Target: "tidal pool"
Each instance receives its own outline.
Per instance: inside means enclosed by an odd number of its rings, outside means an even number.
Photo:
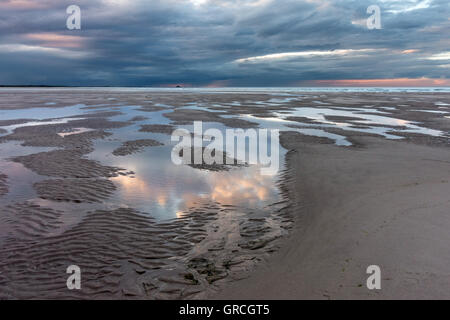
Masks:
[[[22,147],[20,142],[11,142],[0,144],[0,170],[9,176],[10,192],[0,199],[0,206],[15,202],[31,201],[50,208],[80,211],[99,209],[113,209],[121,207],[133,208],[161,220],[180,217],[189,211],[195,210],[197,204],[207,201],[226,206],[233,206],[242,210],[251,210],[258,209],[264,211],[271,204],[280,200],[280,193],[277,185],[278,175],[262,175],[258,166],[247,166],[233,167],[226,171],[212,171],[202,170],[185,165],[174,165],[171,160],[171,151],[175,144],[170,139],[170,135],[139,131],[141,124],[169,124],[170,120],[162,115],[173,108],[166,106],[164,110],[152,112],[142,111],[140,106],[114,106],[121,114],[109,117],[110,121],[128,121],[135,117],[140,117],[138,121],[130,122],[130,125],[121,128],[104,130],[113,134],[105,139],[94,140],[94,151],[85,156],[89,159],[95,160],[104,165],[119,167],[135,173],[131,175],[121,175],[109,179],[116,185],[117,189],[111,196],[100,204],[88,204],[62,203],[38,198],[32,187],[34,183],[50,178],[36,174],[22,165],[7,159],[15,156],[54,150],[54,148],[38,148]],[[112,111],[106,107],[93,111],[88,109],[83,104],[69,107],[56,109],[52,112],[46,108],[41,108],[22,110],[11,110],[11,115],[5,110],[5,118],[10,119],[26,118],[30,120],[23,123],[2,127],[10,133],[17,128],[27,126],[41,126],[66,123],[71,121],[83,119],[83,115],[99,112]],[[139,152],[125,156],[114,156],[113,151],[125,142],[140,139],[153,139],[165,144],[161,146],[149,147]],[[57,134],[64,137],[91,131],[93,129],[77,127]],[[204,129],[216,128],[224,132],[227,128],[219,123],[204,123]],[[193,126],[179,126],[191,131]],[[51,120],[44,122],[49,116],[53,116]],[[186,107],[196,107],[192,105]]]
[[[169,120],[162,115],[169,110],[153,112],[144,112],[133,109],[123,115],[110,118],[116,120],[145,115],[151,119],[123,128],[112,130],[113,135],[104,140],[96,140],[95,145],[95,151],[87,156],[91,159],[96,160],[106,165],[121,167],[133,171],[134,175],[122,176],[110,179],[119,187],[116,193],[105,202],[109,207],[117,207],[124,206],[138,209],[160,219],[168,219],[182,216],[186,211],[195,210],[196,204],[206,201],[216,202],[220,205],[240,207],[244,210],[255,209],[263,209],[271,204],[280,200],[280,194],[276,183],[278,175],[262,175],[258,166],[243,166],[230,169],[226,171],[210,171],[194,168],[187,165],[175,165],[171,160],[171,152],[176,143],[171,141],[170,135],[158,133],[138,132],[141,124],[168,124]],[[141,152],[126,156],[114,156],[111,152],[124,142],[141,139],[153,139],[165,145],[147,148]],[[227,127],[218,123],[209,122],[203,123],[204,131],[210,128],[215,128],[224,132]],[[188,130],[193,133],[193,126],[178,126]]]

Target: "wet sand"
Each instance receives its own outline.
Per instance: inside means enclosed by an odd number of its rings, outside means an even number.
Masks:
[[[301,95],[301,99],[291,100],[282,95],[229,93],[225,94],[85,91],[61,91],[56,92],[7,94],[0,104],[11,109],[45,107],[45,103],[52,102],[51,110],[82,102],[93,114],[73,115],[74,120],[64,123],[20,127],[0,137],[0,145],[16,141],[25,146],[58,148],[54,150],[13,157],[9,160],[45,178],[32,186],[42,203],[19,202],[3,205],[1,221],[4,239],[0,244],[0,298],[40,298],[183,299],[208,298],[238,299],[443,298],[448,297],[450,256],[448,252],[449,236],[450,147],[449,136],[432,136],[438,130],[448,134],[450,125],[445,115],[428,111],[449,110],[445,105],[440,108],[435,102],[450,103],[450,95],[443,93],[310,93]],[[112,130],[127,128],[146,117],[128,117],[129,122],[108,119],[121,113],[121,105],[135,106],[152,117],[154,112],[171,108],[163,115],[172,122],[166,125],[137,124],[137,131],[167,135],[172,127],[201,120],[233,127],[250,128],[281,113],[289,117],[297,107],[324,108],[324,104],[333,111],[363,109],[358,116],[328,115],[326,119],[351,126],[330,127],[313,117],[299,116],[281,133],[281,144],[287,151],[284,168],[277,182],[282,200],[269,206],[271,213],[268,217],[259,209],[234,204],[228,205],[205,198],[189,204],[177,219],[160,221],[131,207],[108,209],[95,206],[113,196],[116,178],[140,179],[129,167],[110,166],[87,157],[95,148],[95,142],[110,139]],[[385,117],[396,119],[389,136],[395,136],[401,140],[387,140],[375,123],[359,123],[364,114],[379,116],[380,112]],[[161,148],[153,139],[123,141],[116,153],[121,157],[149,148]],[[83,291],[67,291],[65,268],[72,264],[78,264],[83,270]],[[382,271],[382,291],[369,291],[365,286],[367,265],[378,264]],[[46,202],[86,205],[80,219],[68,225],[63,217],[80,214],[65,206],[48,207]],[[289,130],[295,125],[302,127],[312,124],[325,136],[312,136]],[[11,186],[6,171],[0,174],[0,201]],[[76,128],[86,128],[94,130],[62,137],[57,133],[70,132]],[[207,106],[207,110],[186,110],[193,102]],[[350,145],[339,147],[333,137],[341,135]],[[5,126],[28,122],[20,118],[6,120]],[[371,131],[348,130],[352,127],[375,128]],[[424,126],[429,134],[421,133],[414,125]],[[385,106],[396,106],[386,114]]]
[[[113,151],[112,154],[118,156],[124,156],[132,154],[141,150],[145,147],[159,146],[163,144],[155,140],[151,139],[143,139],[141,140],[127,141],[125,142],[118,148]]]

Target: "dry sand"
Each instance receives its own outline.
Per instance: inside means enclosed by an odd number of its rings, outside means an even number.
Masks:
[[[250,278],[232,284],[212,298],[227,299],[402,299],[415,299],[450,298],[450,250],[450,149],[425,146],[410,143],[389,141],[376,138],[358,137],[364,148],[340,148],[330,144],[312,144],[288,138],[283,144],[290,150],[287,161],[292,176],[289,184],[290,196],[298,201],[295,217],[295,225],[281,249],[255,271]],[[366,268],[370,265],[377,265],[381,267],[382,290],[368,290],[366,286]]]

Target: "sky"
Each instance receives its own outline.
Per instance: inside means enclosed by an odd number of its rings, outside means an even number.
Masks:
[[[326,86],[450,86],[450,0],[78,0],[0,0],[0,85],[131,86],[169,87],[179,85],[190,87]],[[81,8],[81,29],[69,30],[65,24],[69,16],[66,10],[72,4]],[[380,7],[381,29],[368,29],[367,20],[372,14],[366,11],[372,4]]]

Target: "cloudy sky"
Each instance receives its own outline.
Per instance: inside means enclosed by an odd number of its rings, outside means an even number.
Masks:
[[[172,86],[179,84],[186,86],[360,86],[450,86],[450,0],[68,0],[0,0],[0,84],[31,85],[49,85]],[[69,5],[78,5],[81,9],[81,30],[67,30],[66,23],[68,16],[66,10]],[[381,29],[368,30],[367,25],[367,7],[377,4],[381,10]]]

